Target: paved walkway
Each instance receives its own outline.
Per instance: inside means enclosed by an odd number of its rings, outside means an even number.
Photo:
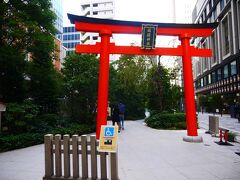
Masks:
[[[240,123],[239,123],[237,118],[231,118],[230,115],[222,115],[224,116],[218,115],[214,115],[219,117],[219,126],[223,128],[229,129],[231,131],[236,133],[237,135],[237,140],[240,144]],[[209,115],[213,116],[213,114],[205,113],[199,113],[198,116],[198,120],[200,128],[204,129],[209,130]]]
[[[212,137],[208,134],[205,134],[205,130],[199,130],[199,135],[203,136],[204,142],[198,144],[184,142],[182,138],[186,133],[186,131],[175,131],[157,130],[146,127],[142,121],[128,121],[124,131],[119,134],[119,176],[121,180],[192,180],[196,179],[201,180],[221,180],[223,179],[240,180],[240,156],[234,153],[236,152],[240,152],[240,144],[234,142],[234,146],[220,146],[213,142],[219,140],[218,138]],[[44,173],[43,149],[43,145],[36,146],[4,153],[0,153],[0,180],[41,180]]]
[[[231,118],[230,115],[225,115],[221,116],[221,115],[216,114],[214,115],[219,117],[219,126],[225,128],[230,129],[232,131],[240,134],[240,123],[239,123],[237,118]],[[209,115],[213,116],[213,114],[205,113],[199,113],[198,116],[199,121],[202,128],[207,129],[208,129],[209,117],[208,119]]]

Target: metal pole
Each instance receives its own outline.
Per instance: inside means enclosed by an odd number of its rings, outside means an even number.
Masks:
[[[109,71],[109,52],[110,38],[112,35],[112,33],[108,31],[102,31],[100,32],[101,40],[101,45],[100,60],[99,71],[98,90],[98,94],[97,113],[96,132],[96,139],[99,139],[101,127],[101,125],[106,125],[107,123],[107,115],[108,99]]]
[[[196,116],[196,112],[194,96],[194,88],[193,83],[192,66],[191,58],[190,45],[190,37],[186,34],[182,35],[184,36],[180,36],[181,42],[183,49],[183,54],[182,61],[183,67],[184,87],[185,104],[186,110],[187,131],[187,135],[190,136],[198,136],[197,129]]]

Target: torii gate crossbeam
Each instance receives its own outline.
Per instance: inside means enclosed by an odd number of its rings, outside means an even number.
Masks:
[[[79,16],[68,14],[68,17],[78,31],[93,32],[98,32],[101,38],[101,42],[94,45],[84,45],[80,44],[76,45],[76,53],[87,53],[100,54],[100,66],[99,73],[97,114],[96,137],[99,138],[101,125],[106,125],[107,123],[108,88],[109,74],[109,54],[127,54],[150,55],[159,55],[182,56],[184,83],[184,90],[186,111],[187,131],[187,135],[184,139],[185,141],[196,142],[201,142],[202,138],[198,136],[197,130],[196,115],[192,69],[191,56],[197,56],[210,57],[212,54],[211,49],[200,49],[190,46],[190,39],[193,37],[207,37],[211,35],[213,30],[217,25],[216,23],[202,24],[184,24],[162,23],[142,22],[124,21],[101,19]],[[157,25],[157,35],[178,36],[182,44],[176,48],[163,48],[158,47],[154,49],[148,50],[133,46],[117,46],[113,43],[109,43],[113,33],[126,34],[141,34],[143,24],[150,24]]]

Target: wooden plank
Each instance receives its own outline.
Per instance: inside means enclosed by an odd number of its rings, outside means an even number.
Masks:
[[[113,180],[118,180],[118,158],[117,153],[110,153],[110,179]]]
[[[45,153],[45,177],[51,177],[53,174],[53,159],[52,148],[53,150],[52,143],[53,136],[52,134],[48,134],[44,136]]]
[[[64,135],[63,139],[64,141],[64,178],[66,178],[70,177],[70,157],[69,148],[70,150],[69,139],[70,139],[69,135]]]
[[[107,179],[107,169],[106,154],[108,154],[104,152],[100,152],[100,157],[101,171],[101,179]]]
[[[82,154],[82,178],[85,179],[83,178],[88,178],[88,162],[87,147],[87,137],[86,135],[82,135],[81,138],[82,146],[81,144]]]
[[[91,151],[91,177],[92,179],[96,179],[97,177],[97,157],[96,142],[96,137],[95,135],[91,135],[90,137],[91,147],[90,145],[91,149],[90,147]]]
[[[62,162],[61,158],[62,160],[61,155],[61,136],[62,135],[58,134],[56,135],[55,136],[55,176],[58,177],[62,176]]]
[[[73,178],[78,178],[79,176],[79,163],[78,148],[78,137],[79,139],[78,135],[73,135],[72,138],[72,146],[73,162]]]

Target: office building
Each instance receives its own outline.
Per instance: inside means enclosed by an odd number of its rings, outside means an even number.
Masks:
[[[113,0],[85,0],[81,1],[81,15],[84,16],[97,18],[110,19],[114,19],[115,15],[115,1]],[[94,33],[84,32],[81,35],[81,43],[86,44],[95,44],[96,42],[100,42],[100,38],[98,35],[98,33]],[[111,42],[115,42],[114,41],[115,37],[111,38]]]
[[[239,39],[240,31],[240,0],[198,0],[195,6],[193,13],[193,19],[194,23],[211,23],[215,22],[219,24],[213,32],[212,36],[208,38],[200,38],[194,39],[194,43],[199,47],[206,48],[211,48],[213,52],[213,56],[208,58],[202,58],[194,59],[193,62],[194,77],[195,89],[197,100],[202,96],[217,95],[220,97],[219,101],[223,101],[224,106],[223,107],[226,111],[226,112],[230,113],[232,107],[238,102],[240,102],[239,96],[240,90],[240,37]]]
[[[75,51],[75,48],[76,44],[80,44],[81,43],[80,40],[80,34],[81,34],[80,32],[75,30],[75,26],[68,26],[70,27],[65,27],[63,28],[62,41],[64,47],[68,49],[67,50],[66,55],[69,55],[70,53]]]
[[[51,0],[52,4],[52,8],[55,14],[56,14],[56,18],[57,18],[54,25],[55,25],[56,31],[57,29],[57,34],[61,34],[63,30],[63,0]]]
[[[55,27],[57,31],[54,42],[55,42],[55,50],[54,54],[53,63],[56,69],[60,71],[61,67],[62,67],[63,59],[65,58],[66,54],[66,48],[62,45],[62,41],[63,25],[63,0],[51,0],[52,5],[52,9],[56,15],[56,20],[54,24]]]

